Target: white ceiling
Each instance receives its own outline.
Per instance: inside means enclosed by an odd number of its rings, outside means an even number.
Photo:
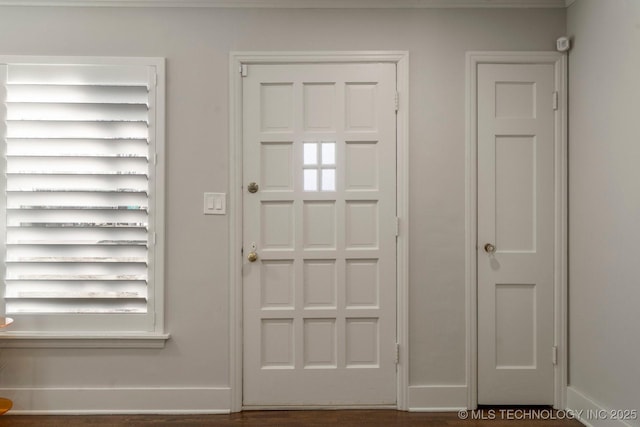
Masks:
[[[576,0],[0,0],[0,6],[90,6],[147,7],[217,7],[228,8],[232,7],[245,8],[562,8],[567,7]]]

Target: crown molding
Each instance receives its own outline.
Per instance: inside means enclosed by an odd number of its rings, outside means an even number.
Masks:
[[[212,8],[304,8],[370,9],[387,9],[398,8],[402,9],[425,8],[562,8],[566,7],[575,0],[0,0],[0,6],[71,6],[94,7],[189,7]]]

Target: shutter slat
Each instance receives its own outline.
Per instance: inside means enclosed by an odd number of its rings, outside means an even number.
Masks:
[[[147,281],[146,275],[72,275],[50,274],[25,274],[14,277],[7,274],[6,281],[17,281],[24,280],[35,281],[40,280],[51,281],[49,280],[64,281],[78,280],[85,281],[89,280],[104,281]]]
[[[15,298],[21,292],[56,292],[60,293],[67,292],[82,293],[97,292],[134,292],[138,294],[144,294],[148,291],[145,282],[141,281],[130,282],[126,281],[85,281],[81,280],[67,281],[32,281],[24,280],[22,281],[11,281],[7,283],[7,292]]]
[[[6,304],[7,310],[17,314],[56,314],[60,313],[75,314],[105,314],[120,313],[125,314],[146,313],[146,299],[132,299],[128,300],[116,299],[101,299],[93,301],[71,300],[52,298],[45,299],[21,299],[15,300],[9,299]]]
[[[26,157],[30,156],[39,157],[61,156],[66,157],[89,157],[122,158],[131,157],[148,159],[149,148],[147,139],[130,139],[126,140],[118,139],[57,139],[50,140],[45,138],[39,139],[13,139],[7,140],[6,150],[7,156],[11,156],[15,157],[22,156]]]
[[[104,245],[109,246],[113,245],[120,246],[118,245],[127,246],[146,246],[148,242],[145,240],[17,240],[13,241],[8,239],[7,244],[8,246],[15,245],[42,245],[53,246],[86,245],[92,246],[95,245],[100,246]]]
[[[54,197],[67,193],[65,197],[86,197],[94,193],[98,197],[106,196],[110,192],[114,198],[120,193],[125,196],[126,190],[136,190],[129,193],[138,193],[137,197],[143,197],[148,194],[148,176],[117,175],[111,176],[107,179],[101,176],[92,176],[88,175],[79,180],[75,176],[59,175],[37,177],[33,176],[15,174],[7,176],[7,190],[17,197],[19,192],[13,190],[24,190],[25,196],[45,197],[44,193],[54,193],[49,196]]]
[[[113,65],[89,64],[85,65],[65,64],[16,64],[8,66],[7,79],[8,84],[19,84],[32,83],[40,85],[45,84],[103,85],[112,84],[117,86],[148,85],[148,72],[147,67],[134,65]]]
[[[57,156],[53,155],[37,154],[9,154],[5,157],[10,158],[30,158],[53,159],[75,158],[98,159],[141,159],[148,160],[148,157],[139,155],[131,154],[100,155],[96,154],[83,154],[71,153],[67,154],[63,153]]]
[[[94,171],[96,172],[88,171],[40,171],[36,170],[32,171],[24,170],[26,171],[7,171],[7,175],[85,175],[92,176],[90,175],[101,176],[117,175],[136,176],[142,176],[146,177],[149,176],[145,173],[141,173],[129,171]]]
[[[147,211],[148,208],[141,206],[54,206],[22,205],[16,208],[8,207],[7,210],[115,210],[138,211]]]
[[[30,193],[30,192],[35,193],[138,193],[147,194],[147,189],[134,189],[130,188],[118,189],[81,189],[83,188],[74,189],[64,188],[66,189],[42,188],[27,188],[25,189],[8,189],[7,192],[12,192],[21,193],[25,192]]]
[[[142,263],[146,264],[147,262],[146,258],[138,257],[58,257],[54,256],[52,257],[19,257],[14,259],[9,258],[5,261],[8,263],[80,263]]]
[[[61,223],[47,222],[23,222],[18,226],[8,225],[8,227],[13,228],[83,228],[140,228],[147,229],[147,223],[129,223],[125,222],[103,223],[77,223],[65,222]]]
[[[42,309],[38,306],[34,307],[29,305],[23,309],[17,304],[12,303],[9,299],[6,305],[8,310],[15,315],[26,314],[36,314],[40,313],[45,314],[67,314],[76,315],[125,314],[143,314],[147,313],[146,304],[142,305],[138,308],[124,309],[119,306],[114,308],[106,307],[102,309],[94,308],[93,304],[89,310],[84,306],[76,307],[72,307],[67,304],[59,310],[54,309],[58,306],[58,304],[49,306],[45,309]],[[41,311],[37,311],[39,307]]]
[[[18,121],[24,120],[63,121],[112,121],[135,122],[147,122],[148,118],[148,106],[145,104],[118,104],[96,103],[70,103],[16,102],[8,102],[8,109],[7,120]]]
[[[44,298],[67,299],[146,299],[146,294],[141,294],[134,292],[54,292],[20,292],[17,296],[7,295],[6,299],[40,299]]]
[[[64,139],[70,138],[87,139],[93,138],[98,139],[146,139],[148,136],[148,127],[146,122],[93,121],[82,121],[78,122],[64,121],[46,121],[24,120],[22,121],[6,120],[6,134],[8,138],[21,138],[36,139],[40,138],[53,139],[57,138]],[[7,106],[7,110],[10,111],[10,106]]]
[[[86,104],[123,104],[148,105],[148,91],[146,86],[133,86],[129,87],[117,86],[85,86],[63,85],[12,85],[10,84],[6,86],[6,101],[9,103],[61,103],[67,104],[71,103]]]
[[[108,223],[112,221],[147,224],[148,220],[147,210],[143,209],[114,209],[110,208],[106,209],[93,209],[88,207],[80,209],[40,209],[18,208],[10,207],[7,211],[7,225],[15,227],[28,222],[50,222],[54,223],[58,222],[79,223]]]

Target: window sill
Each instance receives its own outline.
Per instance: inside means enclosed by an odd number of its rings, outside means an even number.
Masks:
[[[18,332],[6,332],[0,334],[0,348],[164,348],[166,341],[170,338],[170,334],[150,333],[40,333]]]

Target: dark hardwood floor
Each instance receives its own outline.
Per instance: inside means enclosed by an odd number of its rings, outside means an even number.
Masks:
[[[226,415],[116,415],[66,416],[24,416],[7,414],[0,417],[0,426],[31,427],[74,427],[83,426],[108,427],[164,426],[194,427],[211,426],[248,426],[283,427],[332,426],[337,427],[360,426],[374,427],[379,426],[421,426],[434,427],[438,426],[483,427],[533,426],[538,427],[570,427],[583,425],[577,421],[565,419],[562,413],[551,412],[550,410],[522,408],[520,412],[512,408],[487,408],[475,413],[475,418],[482,417],[483,419],[472,419],[472,412],[467,413],[469,419],[461,419],[457,412],[437,413],[413,413],[388,410],[292,411],[248,411]],[[538,411],[537,419],[531,419],[535,415],[533,411]]]

